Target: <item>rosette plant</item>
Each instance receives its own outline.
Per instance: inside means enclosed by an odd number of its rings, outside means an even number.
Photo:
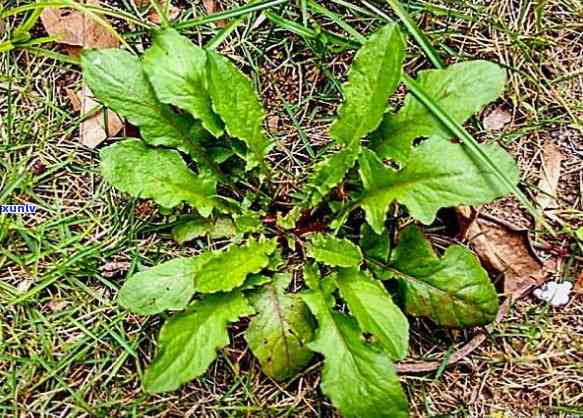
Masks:
[[[408,404],[394,367],[408,352],[408,316],[430,318],[436,326],[462,328],[488,324],[499,310],[497,292],[475,255],[464,246],[452,245],[441,255],[436,254],[419,224],[431,225],[439,209],[462,204],[481,204],[510,193],[519,179],[515,163],[505,151],[494,144],[476,145],[473,154],[460,142],[452,141],[452,133],[419,94],[460,125],[501,94],[505,85],[505,72],[495,64],[484,61],[459,62],[444,69],[420,71],[414,80],[404,73],[405,44],[397,24],[388,24],[366,39],[357,52],[343,88],[344,98],[329,132],[336,145],[333,153],[321,158],[303,186],[303,196],[288,213],[277,213],[278,206],[270,199],[272,169],[266,158],[273,144],[263,129],[265,112],[251,81],[224,55],[197,46],[171,28],[154,33],[152,46],[140,57],[122,50],[89,50],[82,55],[83,74],[90,89],[99,100],[139,128],[141,138],[122,139],[101,150],[101,169],[106,182],[134,197],[152,200],[162,207],[187,215],[174,227],[173,234],[180,245],[199,236],[228,237],[230,243],[217,250],[208,249],[195,257],[178,257],[128,277],[119,293],[119,305],[139,315],[156,315],[166,311],[174,312],[161,327],[156,355],[142,377],[144,390],[150,393],[172,391],[203,374],[230,340],[228,326],[247,316],[250,320],[244,338],[265,374],[278,381],[292,378],[318,359],[323,359],[321,389],[344,417],[407,417]],[[405,79],[410,91],[398,112],[388,108],[389,99]],[[333,193],[341,183],[343,193]]]

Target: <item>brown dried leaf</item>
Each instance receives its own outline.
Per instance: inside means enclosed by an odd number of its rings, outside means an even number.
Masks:
[[[81,110],[81,100],[78,93],[71,89],[67,88],[65,89],[66,93],[66,94],[69,99],[71,103],[71,105],[74,111],[77,112]]]
[[[505,110],[501,108],[496,108],[486,116],[483,120],[483,124],[486,130],[497,130],[501,129],[512,120],[511,114]]]
[[[209,15],[215,13],[220,12],[220,8],[219,8],[216,0],[203,0],[203,4],[206,10]],[[215,22],[215,25],[220,28],[224,28],[227,24],[227,20],[223,19]]]
[[[80,140],[82,144],[90,148],[94,148],[110,136],[114,136],[120,132],[124,125],[120,117],[114,112],[108,109],[106,117],[103,108],[92,116],[82,122],[80,126]],[[94,111],[98,107],[102,106],[92,98],[92,94],[88,87],[84,85],[83,90],[77,94],[81,103],[81,116],[86,115]]]
[[[455,209],[462,228],[462,237],[468,240],[481,260],[485,268],[494,274],[502,274],[504,278],[504,294],[517,295],[526,287],[542,284],[547,276],[543,265],[532,248],[527,230],[521,229],[501,220],[485,215],[477,215],[471,208],[459,206]]]
[[[106,29],[92,18],[76,10],[60,8],[45,8],[41,16],[41,20],[48,34],[59,38],[57,42],[68,45],[89,48],[114,48],[119,46],[119,41]],[[86,0],[85,4],[99,6],[99,0]]]
[[[581,294],[583,294],[583,271],[581,271],[574,285],[573,291],[576,293]]]
[[[125,261],[115,261],[113,262],[109,262],[103,265],[100,269],[102,272],[103,276],[109,278],[114,277],[129,270],[130,263]]]
[[[536,198],[536,202],[543,212],[548,208],[557,208],[557,189],[561,171],[561,164],[563,160],[563,155],[558,144],[548,140],[544,145],[543,150],[543,158],[542,170],[538,186],[539,192]]]

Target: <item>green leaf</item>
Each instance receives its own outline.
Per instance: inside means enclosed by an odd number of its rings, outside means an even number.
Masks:
[[[233,222],[232,219],[226,216],[223,216],[212,219],[200,217],[190,217],[182,220],[173,228],[172,233],[174,239],[177,243],[182,244],[184,243],[200,237],[207,236],[212,239],[216,239],[228,237],[233,237],[237,235],[237,231]]]
[[[462,124],[473,115],[478,112],[487,104],[497,99],[503,93],[506,81],[505,70],[494,63],[478,60],[454,64],[443,70],[436,69],[420,71],[417,78],[418,83],[429,96],[448,112],[455,121]],[[382,159],[390,158],[401,162],[408,159],[414,140],[418,138],[437,136],[447,139],[451,138],[452,134],[431,112],[410,93],[406,97],[403,107],[395,114],[386,114],[380,128],[373,136],[373,148]]]
[[[207,90],[207,55],[204,49],[197,46],[173,29],[165,29],[167,30],[154,32],[152,46],[143,54],[143,61],[144,69],[159,99],[163,103],[174,105],[188,112],[201,121],[204,128],[216,137],[222,136],[224,128],[220,118],[213,111],[210,96]]]
[[[303,270],[303,279],[305,284],[311,289],[320,289],[320,272],[318,267],[316,263],[312,264],[305,264]]]
[[[163,326],[160,332],[158,353],[150,366],[146,371],[144,377],[144,387],[147,392],[152,393],[171,391],[177,389],[183,384],[205,373],[210,364],[215,360],[218,350],[229,344],[229,336],[227,330],[228,323],[237,321],[240,317],[251,315],[255,312],[240,291],[236,291],[229,293],[222,293],[206,296],[201,300],[194,303],[184,312],[171,317]]]
[[[365,189],[356,203],[364,209],[367,221],[376,232],[380,234],[384,227],[384,222],[389,205],[395,200],[405,205],[411,216],[426,224],[433,223],[438,209],[462,204],[473,205],[489,202],[512,191],[503,186],[493,172],[472,159],[461,146],[439,138],[434,137],[425,141],[412,152],[403,170],[397,171],[385,166],[373,151],[365,150],[359,159],[360,173]],[[493,144],[482,145],[483,149],[516,184],[518,180],[518,172],[515,162],[504,150]]]
[[[397,24],[392,23],[385,26],[371,36],[358,51],[348,76],[348,81],[343,87],[345,99],[338,112],[338,118],[331,127],[330,132],[333,139],[342,144],[353,144],[377,128],[381,122],[388,100],[399,84],[405,52],[405,45]]]
[[[153,315],[168,310],[181,310],[187,307],[195,291],[193,278],[198,270],[208,259],[210,253],[204,253],[199,256],[190,258],[180,257],[153,267],[133,275],[125,281],[118,295],[118,303],[122,306],[134,313],[142,315]]]
[[[257,166],[264,165],[264,161],[271,144],[263,132],[263,124],[265,113],[257,94],[250,80],[231,62],[226,58],[212,51],[208,51],[209,85],[209,91],[215,112],[219,114],[225,125],[227,131],[230,136],[240,139],[246,144],[250,151],[246,158],[248,171]]]
[[[313,337],[315,325],[309,311],[298,294],[290,294],[286,292],[291,280],[291,274],[276,274],[272,283],[251,295],[250,300],[259,315],[252,320],[245,334],[245,338],[252,352],[258,359],[264,372],[269,376],[277,380],[283,380],[292,377],[306,367],[313,357],[313,352],[308,349],[306,345]]]
[[[157,98],[143,70],[139,58],[126,51],[118,49],[85,50],[81,56],[84,80],[94,95],[108,107],[123,116],[132,124],[139,127],[143,139],[151,145],[159,145],[185,149],[185,142],[193,118],[173,113],[169,106],[162,104]]]
[[[364,254],[372,259],[384,262],[388,261],[391,243],[390,240],[390,236],[385,227],[379,235],[367,224],[363,223],[361,227],[361,232],[360,247]]]
[[[224,251],[215,253],[205,265],[200,270],[195,277],[195,287],[199,292],[206,293],[211,293],[223,291],[229,291],[242,285],[248,274],[257,273],[267,266],[270,261],[269,255],[275,251],[277,244],[275,239],[266,239],[262,238],[256,241],[250,240],[244,245],[232,245]]]
[[[241,287],[242,290],[251,290],[259,287],[271,282],[271,278],[265,275],[261,274],[250,274],[246,279],[244,283]]]
[[[393,365],[388,354],[365,342],[358,326],[352,318],[331,310],[325,294],[320,290],[312,290],[301,295],[303,299],[317,319],[318,327],[315,340],[308,344],[309,348],[323,355],[325,359],[322,374],[321,389],[345,418],[378,417],[402,418],[408,417],[406,397],[401,387]]]
[[[191,116],[174,113],[169,106],[161,103],[156,96],[154,91],[142,68],[142,64],[138,57],[119,49],[102,49],[98,50],[87,50],[82,53],[81,58],[84,79],[90,89],[97,98],[107,106],[124,117],[132,124],[139,127],[142,138],[150,145],[173,147],[192,154],[196,161],[213,170],[215,175],[220,176],[220,172],[217,167],[208,157],[197,142],[193,140],[190,130],[194,122]]]
[[[196,175],[190,171],[177,151],[172,150],[149,147],[140,140],[128,139],[102,149],[100,153],[102,175],[113,186],[135,197],[150,198],[165,208],[172,208],[184,201],[196,208],[202,216],[209,216],[213,208],[219,206],[214,197],[216,193],[216,180],[208,176]]]
[[[281,228],[285,230],[292,230],[296,227],[296,223],[298,222],[302,215],[303,209],[301,206],[295,206],[283,217],[280,212],[277,213],[276,224]]]
[[[372,334],[378,342],[382,345],[393,360],[401,360],[406,356],[408,349],[408,337],[409,325],[407,319],[400,309],[393,301],[390,295],[380,282],[374,279],[369,275],[355,268],[339,269],[336,281],[342,297],[347,304],[351,313],[356,319],[362,331]]]
[[[436,256],[429,242],[425,240],[421,231],[416,226],[411,226],[401,231],[399,244],[395,249],[391,266],[391,270],[400,283],[406,312],[412,315],[428,317],[438,325],[448,327],[468,327],[487,324],[495,319],[499,306],[496,290],[476,256],[468,249],[459,245],[453,245],[448,248],[441,259]]]
[[[317,233],[310,236],[306,247],[308,255],[317,261],[331,266],[348,267],[357,266],[361,264],[363,259],[360,248],[347,239],[342,239]]]
[[[353,167],[363,148],[358,143],[347,146],[332,156],[318,163],[315,168],[306,185],[306,189],[310,195],[310,204],[314,206],[318,205],[327,194],[343,180],[349,170]]]

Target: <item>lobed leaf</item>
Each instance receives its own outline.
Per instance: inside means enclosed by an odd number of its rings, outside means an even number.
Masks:
[[[317,233],[310,236],[306,248],[308,255],[317,261],[326,264],[330,266],[349,267],[357,266],[361,264],[363,260],[362,254],[360,248],[347,239],[342,239]]]
[[[351,313],[356,319],[362,331],[370,333],[384,348],[394,361],[401,360],[406,356],[408,349],[408,339],[409,325],[407,319],[400,309],[393,301],[390,295],[380,282],[374,279],[369,275],[355,268],[339,269],[336,281],[342,297],[347,304]]]
[[[153,315],[168,310],[181,310],[187,307],[195,291],[193,278],[202,265],[207,261],[210,253],[203,253],[201,256],[188,258],[182,257],[174,259],[133,275],[127,279],[119,292],[118,299],[119,304],[134,313],[142,315]]]
[[[277,380],[283,380],[292,377],[306,367],[313,357],[313,352],[307,348],[306,344],[312,340],[315,326],[309,310],[298,295],[285,292],[291,281],[291,274],[278,274],[274,276],[273,282],[250,296],[250,300],[258,314],[251,322],[245,334],[245,339],[253,353],[258,359],[264,372],[269,376]]]
[[[229,135],[240,139],[246,144],[250,151],[246,156],[247,170],[263,165],[268,151],[271,145],[263,131],[263,123],[265,116],[264,109],[250,80],[231,62],[226,58],[215,52],[207,51],[209,77],[208,86],[213,105],[214,111],[219,114]]]
[[[308,344],[309,348],[323,355],[325,359],[322,372],[321,389],[331,400],[345,418],[375,417],[389,417],[393,418],[408,417],[406,397],[401,387],[393,365],[388,355],[365,342],[356,322],[351,318],[332,310],[328,301],[330,294],[319,289],[302,294],[302,298],[317,319],[318,327],[315,340]]]
[[[348,76],[348,81],[343,87],[345,99],[338,112],[338,117],[331,127],[330,132],[333,139],[341,144],[353,144],[377,128],[381,122],[388,100],[399,84],[405,52],[405,47],[403,39],[397,24],[391,22],[369,37],[356,54]]]
[[[241,317],[254,314],[254,310],[239,290],[234,292],[209,295],[194,303],[184,312],[171,317],[162,327],[160,332],[158,353],[150,366],[145,372],[143,381],[145,390],[150,393],[155,393],[175,390],[185,383],[205,373],[210,364],[215,360],[218,350],[229,344],[229,336],[227,330],[228,323],[236,321]]]
[[[420,71],[417,78],[417,82],[429,96],[448,112],[455,121],[462,124],[473,115],[478,112],[487,104],[497,99],[504,91],[506,80],[506,75],[504,70],[496,64],[485,61],[479,60],[454,64],[444,69],[436,69]],[[372,147],[383,160],[389,158],[401,162],[409,159],[414,141],[419,138],[437,136],[447,139],[452,137],[450,131],[421,103],[410,93],[406,97],[403,107],[395,114],[387,113],[379,129],[373,136]]]
[[[144,69],[155,91],[158,98],[162,103],[171,104],[189,112],[193,117],[200,120],[204,128],[216,137],[221,137],[224,128],[221,119],[213,112],[210,95],[207,90],[207,55],[205,50],[197,46],[173,28],[154,32],[151,47],[143,54],[143,63]]]
[[[270,261],[269,255],[273,253],[276,249],[277,243],[275,239],[266,239],[262,238],[256,241],[250,240],[244,245],[239,246],[235,245],[230,246],[227,250],[215,253],[210,259],[198,272],[195,276],[195,287],[197,291],[204,293],[211,293],[229,291],[241,286],[245,281],[247,275],[258,272],[267,267]]]
[[[495,319],[499,306],[496,290],[476,256],[464,246],[453,245],[448,248],[441,259],[435,255],[431,246],[417,227],[411,226],[401,231],[399,244],[394,251],[391,267],[395,277],[399,280],[406,312],[411,315],[428,317],[438,325],[446,327],[468,327],[487,324]]]
[[[172,208],[184,201],[196,208],[202,216],[208,217],[214,208],[220,206],[214,197],[216,193],[216,180],[208,176],[201,175],[197,176],[190,171],[177,151],[150,147],[141,141],[134,139],[127,139],[102,149],[100,153],[101,161],[101,171],[104,178],[116,188],[135,197],[152,199],[164,208]]]
[[[375,231],[380,234],[384,227],[384,222],[389,205],[395,200],[405,205],[411,216],[428,225],[434,221],[437,211],[441,208],[464,204],[472,205],[485,203],[512,192],[501,184],[493,171],[488,167],[484,167],[465,152],[462,146],[433,136],[417,147],[407,161],[404,169],[397,171],[385,166],[373,151],[365,150],[359,159],[360,173],[364,186],[364,191],[356,203],[364,209],[367,221]],[[514,184],[518,183],[518,172],[515,162],[504,150],[493,144],[482,145],[483,149],[498,166],[504,172],[513,180]]]

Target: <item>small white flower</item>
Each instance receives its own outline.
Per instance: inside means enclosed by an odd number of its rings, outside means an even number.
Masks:
[[[567,304],[569,301],[569,295],[571,290],[573,286],[571,282],[558,283],[552,280],[540,288],[534,290],[533,294],[539,299],[547,302],[553,306],[561,306]]]

